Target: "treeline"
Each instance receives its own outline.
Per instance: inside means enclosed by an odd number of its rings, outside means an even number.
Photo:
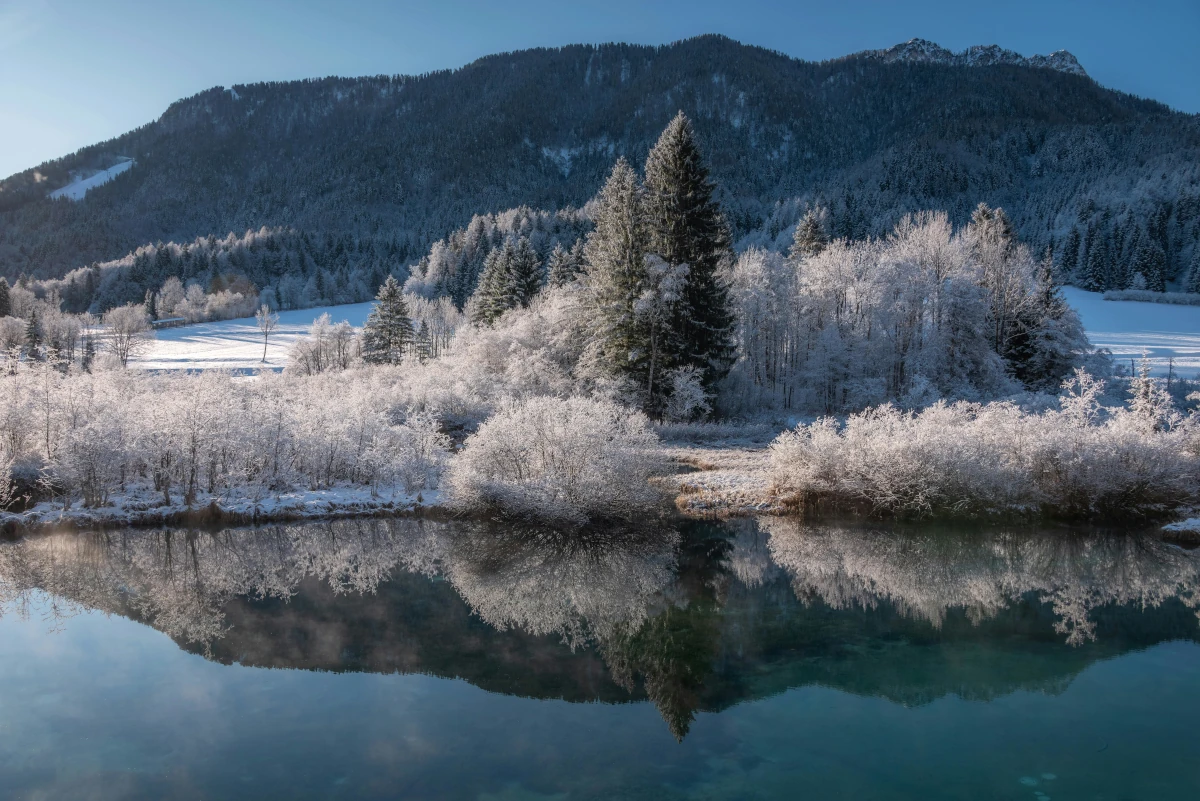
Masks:
[[[247,315],[261,302],[280,310],[369,300],[388,275],[407,278],[407,252],[392,240],[341,235],[312,236],[295,230],[259,228],[240,235],[204,236],[185,243],[170,242],[141,246],[120,259],[70,271],[64,278],[40,281],[25,279],[16,282],[39,297],[58,296],[64,311],[100,313],[125,303],[145,303],[154,318],[176,315],[175,306],[187,299],[189,306],[178,313],[194,321]],[[225,306],[237,306],[237,314],[224,311]]]

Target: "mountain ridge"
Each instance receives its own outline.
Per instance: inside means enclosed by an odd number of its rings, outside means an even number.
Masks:
[[[882,235],[906,211],[941,207],[961,222],[978,201],[1005,207],[1031,245],[1058,247],[1073,229],[1152,228],[1163,243],[1173,278],[1189,263],[1200,215],[1200,117],[1102,87],[1084,74],[1047,65],[1054,55],[1027,59],[987,45],[957,54],[925,43],[811,63],[711,34],[664,46],[574,45],[489,55],[460,68],[421,75],[318,79],[215,87],[174,103],[155,122],[0,182],[0,274],[53,277],[97,261],[117,259],[149,243],[282,226],[317,237],[349,237],[359,249],[384,246],[400,260],[415,260],[434,242],[479,214],[526,206],[550,210],[582,206],[592,197],[619,154],[639,164],[668,120],[681,109],[693,119],[733,228],[744,243],[779,246],[806,203],[828,206],[835,236]],[[135,159],[135,166],[75,201],[46,198],[84,171],[110,168],[118,159]]]

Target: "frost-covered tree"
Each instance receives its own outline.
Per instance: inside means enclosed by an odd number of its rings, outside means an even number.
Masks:
[[[562,287],[575,280],[583,268],[583,239],[576,242],[569,250],[564,248],[561,244],[556,244],[548,260],[548,283],[555,287]]]
[[[1200,294],[1200,244],[1194,248],[1190,267],[1186,278],[1185,291],[1191,293],[1196,293]]]
[[[377,294],[376,304],[369,314],[362,331],[362,356],[365,362],[375,364],[399,364],[412,343],[413,337],[413,326],[407,303],[400,284],[393,276],[389,275]]]
[[[106,330],[108,347],[122,366],[127,367],[130,358],[142,352],[148,347],[154,336],[149,317],[144,306],[140,304],[128,304],[110,310],[103,315],[103,324]]]
[[[792,245],[789,251],[789,258],[797,262],[820,254],[828,244],[829,239],[827,229],[828,211],[822,207],[815,207],[809,209],[797,224],[794,234]]]
[[[672,265],[689,265],[688,277],[673,327],[680,341],[679,363],[696,367],[704,375],[706,386],[712,386],[725,375],[733,361],[733,316],[722,271],[732,265],[734,259],[729,230],[715,197],[715,187],[700,153],[693,126],[681,111],[668,125],[647,157],[645,175],[648,250]]]
[[[588,237],[585,249],[585,301],[591,326],[590,359],[600,371],[615,379],[631,379],[640,387],[646,386],[650,351],[642,322],[637,316],[637,304],[645,291],[647,278],[645,257],[648,241],[645,191],[632,168],[624,158],[619,158],[597,198],[595,214],[595,229]]]
[[[1148,237],[1146,237],[1139,246],[1133,268],[1134,272],[1144,277],[1145,289],[1157,292],[1164,292],[1166,288],[1166,258],[1163,249],[1159,244]]]
[[[254,316],[258,327],[264,338],[264,345],[262,363],[266,363],[266,359],[269,336],[277,326],[279,321],[279,315],[272,312],[268,305],[262,304]]]

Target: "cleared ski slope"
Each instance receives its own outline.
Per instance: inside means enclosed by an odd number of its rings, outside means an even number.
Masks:
[[[50,193],[49,197],[53,199],[61,197],[66,197],[72,200],[82,200],[89,190],[106,183],[114,177],[126,171],[135,163],[131,160],[127,160],[87,177],[73,182]]]

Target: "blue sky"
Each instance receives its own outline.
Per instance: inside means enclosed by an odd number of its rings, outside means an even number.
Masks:
[[[1027,55],[1067,48],[1102,85],[1153,98],[1190,113],[1200,112],[1200,0],[991,2],[868,2],[864,0],[691,2],[552,2],[513,0],[502,2],[325,2],[321,0],[209,0],[203,3],[135,0],[0,0],[0,176],[5,176],[154,120],[173,101],[213,86],[320,76],[410,73],[456,67],[492,52],[583,42],[624,41],[657,45],[711,31],[807,59],[819,60],[921,37],[958,51],[972,44],[998,44]]]

